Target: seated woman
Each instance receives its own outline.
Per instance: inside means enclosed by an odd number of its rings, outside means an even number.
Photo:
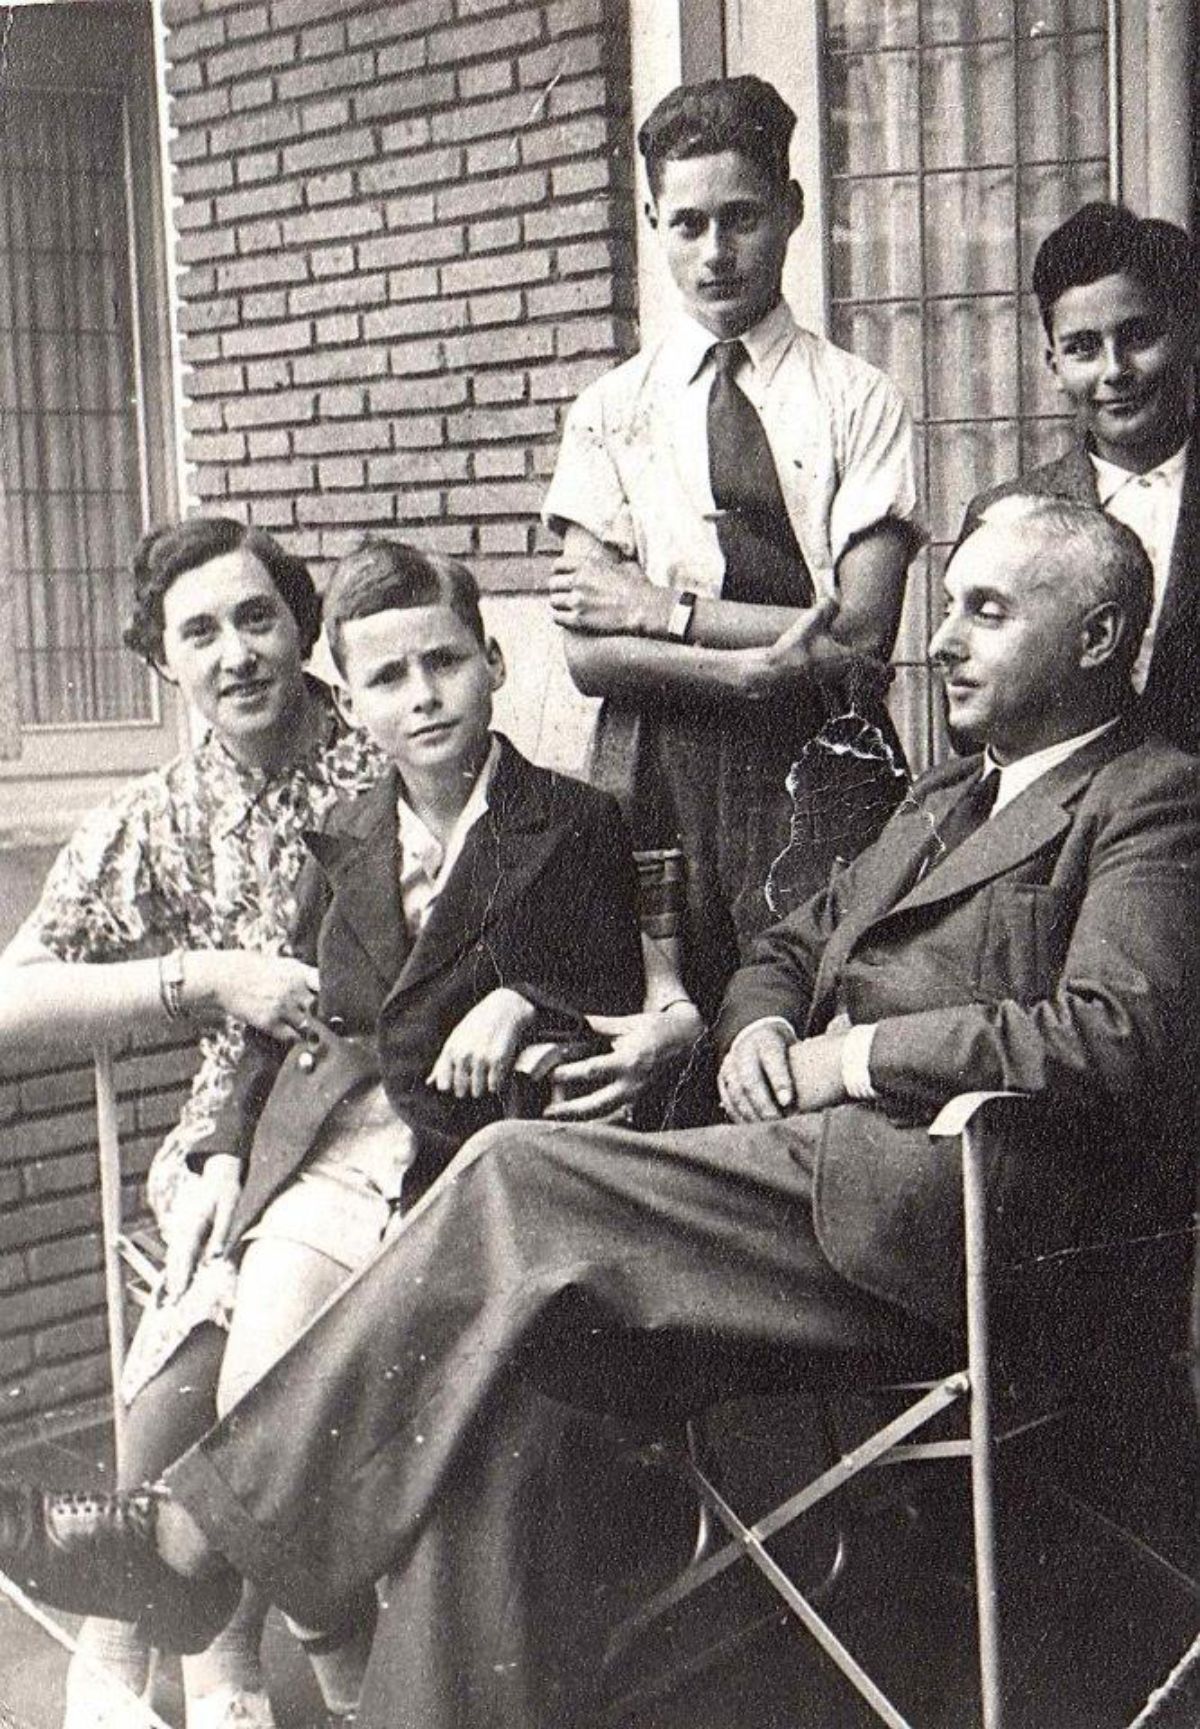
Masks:
[[[148,534],[134,555],[135,602],[126,642],[178,689],[208,728],[195,749],[130,785],[89,816],[55,862],[36,908],[0,959],[0,1039],[64,1044],[125,1031],[160,1032],[185,1018],[199,1025],[200,1064],[181,1118],[152,1163],[148,1194],[168,1248],[164,1302],[149,1312],[131,1353],[122,1394],[130,1404],[123,1481],[141,1482],[212,1420],[211,1389],[232,1304],[233,1273],[220,1254],[225,1220],[210,1219],[202,1180],[187,1171],[188,1152],[207,1134],[228,1092],[248,1026],[291,1040],[314,1002],[316,972],[288,955],[305,829],[317,827],[334,798],[372,783],[380,768],[373,746],[338,719],[325,689],[301,670],[319,630],[320,604],[307,568],[261,531],[229,519],[200,517]],[[268,1729],[272,1721],[257,1658],[262,1606],[249,1604],[210,1651],[185,1663],[189,1729]],[[138,1692],[145,1682],[148,1654],[135,1629],[91,1621],[82,1631],[83,1646]],[[122,1720],[124,1694],[102,1699],[93,1670],[75,1664],[68,1682],[67,1729],[93,1729]]]
[[[336,726],[325,701],[300,677],[299,660],[316,633],[316,608],[306,572],[271,543],[234,523],[195,522],[152,538],[137,555],[138,618],[129,639],[179,685],[214,729],[195,754],[136,785],[90,820],[58,861],[36,910],[2,961],[19,968],[0,1027],[14,1037],[94,1036],[118,1018],[140,1028],[223,1010],[285,1042],[310,1029],[317,974],[295,961],[277,961],[278,993],[268,964],[243,950],[247,943],[296,947],[300,831],[320,826],[338,794],[354,794],[376,778],[383,760]],[[206,1057],[185,1117],[152,1169],[152,1195],[168,1241],[166,1297],[137,1333],[124,1390],[132,1398],[123,1478],[147,1479],[246,1388],[354,1266],[349,1255],[305,1253],[293,1209],[256,1249],[253,1279],[242,1265],[234,1305],[232,1267],[224,1255],[239,1200],[238,1158],[210,1157],[214,1128],[230,1111],[233,1075],[246,1045],[242,1024],[204,1033]],[[662,1029],[694,1037],[700,1025],[658,945],[646,942],[652,964],[643,1012],[595,1019],[613,1049],[580,1074],[568,1110],[592,1115],[635,1097],[662,1060]],[[189,1726],[271,1724],[258,1663],[261,1605],[249,1604],[201,1660],[185,1660]],[[313,1661],[330,1708],[350,1708],[370,1627],[363,1625],[343,1644],[323,1637]],[[92,1622],[84,1643],[135,1689],[144,1681],[146,1652],[135,1631]],[[73,1676],[67,1721],[72,1729],[124,1721],[120,1700],[97,1701],[92,1674],[81,1667]],[[204,1164],[204,1177],[187,1177],[184,1164]],[[293,1255],[280,1282],[279,1254]],[[616,882],[599,886],[606,905]]]

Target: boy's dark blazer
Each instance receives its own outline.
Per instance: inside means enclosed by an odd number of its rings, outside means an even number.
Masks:
[[[540,1009],[531,1039],[582,1031],[581,1014],[634,1012],[642,1003],[643,981],[636,879],[628,837],[615,800],[579,782],[533,766],[503,737],[487,804],[417,938],[411,940],[400,907],[396,774],[390,769],[367,793],[335,806],[321,832],[305,836],[312,856],[301,875],[294,951],[320,968],[320,1003],[310,1039],[286,1047],[264,1035],[251,1034],[230,1098],[196,1152],[197,1165],[218,1151],[243,1158],[246,1177],[228,1237],[232,1245],[299,1170],[334,1108],[355,1089],[381,1078],[391,1102],[417,1134],[418,1158],[404,1188],[407,1202],[426,1186],[468,1136],[501,1114],[496,1098],[461,1101],[423,1086],[446,1038],[469,1009],[502,984],[517,989]]]
[[[1142,702],[1149,727],[1187,751],[1200,752],[1200,432],[1194,429],[1188,448],[1178,520],[1170,560],[1167,585]],[[1053,461],[977,495],[968,506],[956,546],[979,525],[984,510],[998,498],[1017,493],[1064,497],[1099,506],[1095,470],[1082,440]]]
[[[729,985],[715,1037],[722,1055],[742,1028],[765,1016],[783,1016],[804,1036],[820,1034],[838,1012],[876,1028],[870,1061],[878,1103],[838,1105],[817,1123],[814,1217],[819,1241],[830,1262],[848,1281],[941,1327],[955,1327],[961,1316],[961,1182],[957,1147],[930,1140],[925,1127],[949,1097],[966,1090],[1016,1090],[1033,1094],[1032,1124],[990,1174],[1000,1225],[998,1256],[1021,1262],[1021,1303],[1076,1306],[1064,1281],[1094,1279],[1099,1261],[1068,1252],[1121,1237],[1175,1233],[1154,1244],[1155,1281],[1168,1291],[1164,1265],[1173,1243],[1188,1251],[1197,1109],[1196,1023],[1200,1020],[1200,763],[1159,739],[1146,737],[1133,714],[1032,785],[924,875],[931,839],[979,766],[980,757],[951,760],[923,777],[877,842],[832,877],[827,890],[761,937]]]

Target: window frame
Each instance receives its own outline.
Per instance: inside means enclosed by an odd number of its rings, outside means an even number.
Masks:
[[[43,95],[64,92],[104,95],[120,104],[131,315],[131,338],[142,527],[177,510],[175,434],[156,81],[151,6],[114,9],[64,5],[15,12],[0,89]],[[10,705],[0,721],[12,753],[0,756],[0,829],[57,836],[64,832],[105,786],[166,761],[179,747],[184,734],[182,707],[168,687],[155,678],[152,717],[88,722],[21,723],[15,707],[15,657],[8,632]]]

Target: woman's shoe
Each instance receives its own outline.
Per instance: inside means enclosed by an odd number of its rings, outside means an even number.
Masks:
[[[0,1568],[37,1598],[70,1612],[134,1621],[146,1627],[157,1646],[185,1653],[203,1650],[232,1614],[241,1594],[241,1580],[227,1567],[197,1582],[171,1571],[159,1554],[154,1540],[158,1496],[148,1489],[130,1493],[61,1493],[20,1483],[0,1485]]]

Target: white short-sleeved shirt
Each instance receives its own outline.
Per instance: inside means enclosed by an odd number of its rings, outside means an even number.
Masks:
[[[708,470],[707,408],[712,379],[712,334],[685,315],[667,335],[585,389],[570,410],[543,517],[553,530],[574,523],[634,560],[653,584],[719,596],[724,574]],[[749,355],[736,380],[759,414],[775,460],[784,501],[818,594],[834,595],[837,559],[856,538],[887,517],[917,525],[910,416],[898,391],[878,369],[797,325],[787,305],[781,302],[741,339]]]

